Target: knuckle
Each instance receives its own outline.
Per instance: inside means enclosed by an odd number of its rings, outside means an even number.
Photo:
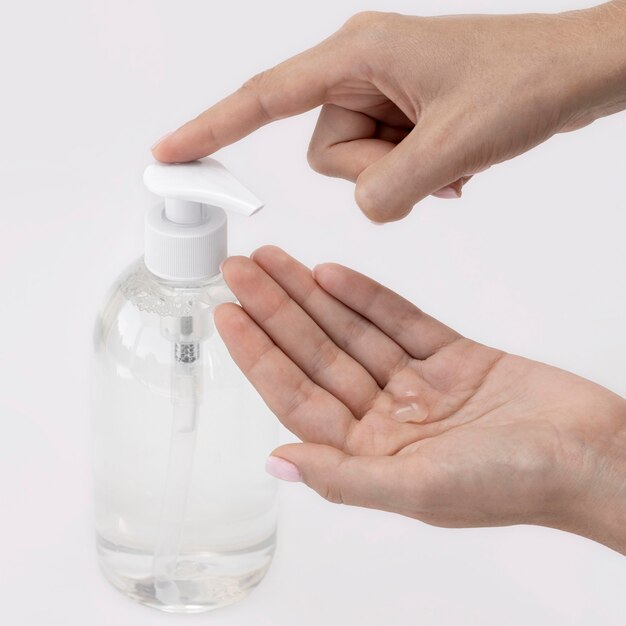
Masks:
[[[372,184],[367,181],[358,181],[355,190],[355,199],[357,204],[363,213],[371,220],[377,222],[383,222],[385,221],[383,213],[380,209],[380,205],[377,194]]]
[[[381,196],[378,185],[366,180],[358,180],[355,190],[355,199],[357,204],[366,217],[372,221],[378,223],[385,223],[399,220],[407,216],[412,211],[412,206],[408,208],[391,204],[388,199]]]
[[[344,25],[344,29],[349,30],[360,30],[366,28],[368,28],[381,23],[385,18],[387,14],[382,12],[374,11],[360,11],[348,18]]]
[[[326,370],[331,368],[335,363],[339,357],[340,351],[335,344],[328,340],[324,340],[319,345],[310,365],[310,370],[313,374],[315,376],[319,375]]]
[[[322,497],[328,501],[335,504],[344,504],[342,492],[339,486],[335,484],[332,481],[323,486],[319,493]]]
[[[376,69],[383,71],[389,68],[388,62],[393,56],[396,47],[392,44],[398,36],[399,27],[398,20],[404,19],[400,14],[372,11],[363,11],[354,15],[347,20],[339,32],[347,45],[353,60],[362,75],[368,79]]]
[[[329,175],[329,166],[325,149],[321,145],[314,141],[310,142],[307,152],[307,161],[310,167],[316,172],[325,175]]]
[[[349,349],[357,344],[367,333],[371,327],[370,323],[365,318],[358,316],[354,316],[348,323],[342,337],[338,338],[339,346],[343,349]]]
[[[397,26],[396,22],[401,16],[395,13],[391,13],[372,11],[362,11],[354,15],[347,20],[341,30],[345,34],[361,42],[367,46],[368,52],[385,46],[387,41],[397,30]]]
[[[279,418],[282,422],[288,421],[301,406],[309,401],[315,392],[315,385],[307,378],[303,378],[299,385],[294,391],[290,399],[282,409],[276,413]]]
[[[240,92],[246,93],[255,99],[264,118],[268,120],[272,119],[271,107],[269,101],[272,93],[271,84],[274,68],[270,68],[259,73],[253,76],[241,85]]]
[[[265,70],[253,76],[247,80],[242,84],[240,89],[243,91],[258,92],[260,84],[264,83],[265,77]]]

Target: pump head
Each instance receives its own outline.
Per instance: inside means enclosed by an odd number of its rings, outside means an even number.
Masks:
[[[150,191],[164,198],[164,202],[148,211],[145,224],[145,262],[148,269],[159,277],[176,281],[200,280],[218,274],[220,263],[227,257],[227,219],[224,210],[230,210],[249,217],[264,205],[224,167],[214,159],[207,158],[201,161],[177,164],[152,163],[144,171],[144,183]]]

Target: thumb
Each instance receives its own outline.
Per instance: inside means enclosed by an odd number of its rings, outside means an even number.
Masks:
[[[268,473],[280,479],[294,482],[302,481],[330,502],[394,511],[406,509],[406,495],[404,487],[407,483],[401,465],[402,457],[370,456],[352,456],[330,446],[310,443],[286,444],[276,449],[268,459],[266,467]]]
[[[419,201],[432,194],[440,195],[438,191],[451,185],[459,196],[461,191],[457,186],[469,172],[464,171],[463,164],[465,156],[462,149],[441,137],[439,129],[430,127],[423,121],[390,152],[367,167],[357,178],[355,194],[357,204],[370,219],[376,222],[386,222],[398,220],[406,216]]]

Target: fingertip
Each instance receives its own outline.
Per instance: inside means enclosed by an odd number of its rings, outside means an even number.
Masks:
[[[228,313],[229,305],[233,305],[238,306],[234,303],[230,302],[225,302],[217,305],[214,309],[214,317],[217,321],[218,317],[221,321]]]
[[[325,263],[318,264],[313,267],[312,272],[314,278],[318,284],[326,284],[330,281],[332,281],[334,277],[338,275],[338,270],[341,266],[334,263],[329,263],[327,262]]]
[[[266,460],[265,468],[267,473],[276,478],[288,482],[302,482],[303,480],[302,474],[297,466],[292,462],[273,453]]]
[[[299,442],[297,443],[290,443],[281,445],[272,451],[268,458],[268,459],[280,459],[296,467],[300,476],[300,480],[303,480],[302,465],[306,465],[305,461],[306,457],[306,450],[302,450],[308,446],[303,443]],[[268,469],[266,464],[266,470]]]
[[[313,270],[313,276],[318,285],[331,296],[338,297],[341,301],[341,294],[354,288],[354,281],[351,279],[354,271],[342,265],[334,263],[324,263],[316,266]]]
[[[249,258],[242,256],[231,256],[223,260],[220,265],[220,269],[223,279],[234,294],[239,299],[238,291],[250,275],[250,270],[254,267]]]
[[[267,261],[271,262],[276,261],[284,257],[286,254],[284,250],[277,246],[272,244],[266,244],[253,251],[250,257],[253,261],[263,264]]]
[[[245,320],[241,315],[243,313],[243,309],[237,304],[232,302],[218,304],[214,310],[214,321],[220,335],[236,332],[238,328],[241,328]]]
[[[250,262],[250,258],[240,255],[233,255],[223,260],[220,265],[220,270],[227,283],[234,278],[236,278],[237,273],[246,269]]]
[[[231,259],[236,258],[233,256],[228,256],[220,262],[219,267],[220,272],[224,275],[225,267],[230,264]]]
[[[197,120],[192,121],[165,135],[152,146],[151,151],[156,160],[166,163],[183,163],[196,160],[212,154],[217,148],[212,138],[212,134],[208,128],[199,126]]]
[[[226,267],[229,263],[231,257],[227,257],[220,262],[219,267],[219,271],[224,279],[225,281],[226,279]]]
[[[340,461],[347,457],[344,452],[332,446],[323,444],[307,442],[292,443],[284,444],[275,449],[271,454],[272,457],[278,457],[284,459],[298,467],[305,480],[307,483],[319,476],[320,472],[330,471],[337,466]]]
[[[151,152],[154,158],[160,162],[169,163],[177,162],[175,144],[172,139],[176,131],[170,131],[164,135],[152,145]]]

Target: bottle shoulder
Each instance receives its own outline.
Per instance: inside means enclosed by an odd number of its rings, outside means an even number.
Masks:
[[[146,267],[142,257],[130,265],[120,276],[115,284],[113,292],[117,292],[126,301],[140,311],[155,314],[161,317],[181,317],[193,315],[201,310],[212,309],[225,302],[237,302],[235,297],[226,284],[221,273],[201,281],[183,283],[163,280],[154,275]]]
[[[115,282],[100,310],[95,326],[94,341],[97,350],[109,350],[115,345],[133,346],[133,350],[148,350],[147,344],[154,345],[164,341],[169,345],[172,336],[192,326],[195,330],[188,338],[201,341],[215,334],[213,313],[218,304],[237,301],[220,274],[205,281],[191,284],[182,284],[163,281],[147,270],[142,259],[138,259],[123,272]]]

